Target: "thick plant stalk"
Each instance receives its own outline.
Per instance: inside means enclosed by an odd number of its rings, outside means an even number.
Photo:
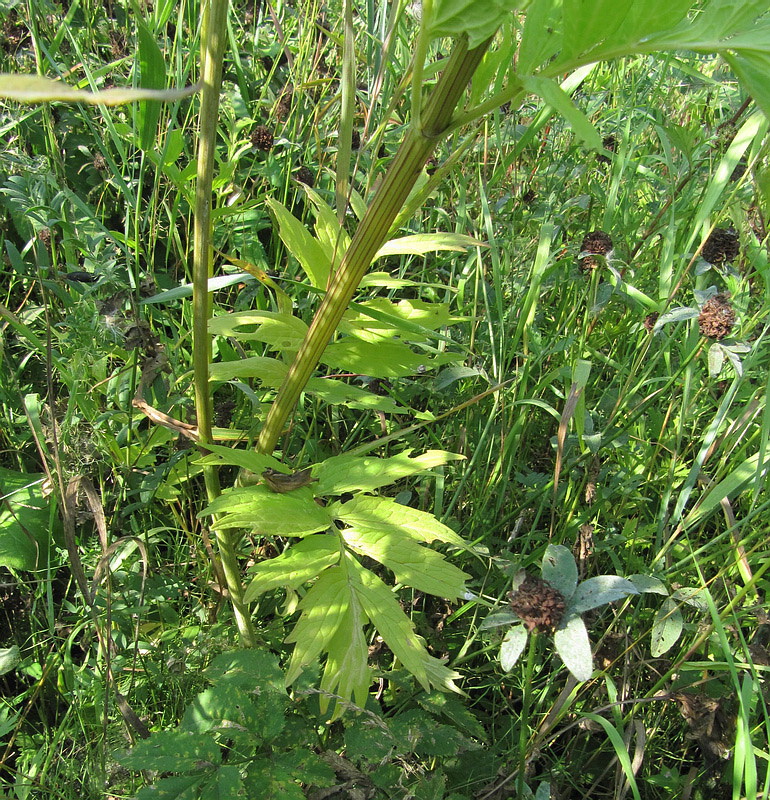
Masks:
[[[210,0],[205,12],[202,37],[202,49],[198,160],[194,220],[193,309],[193,349],[195,396],[199,442],[203,447],[212,441],[212,405],[209,387],[209,366],[211,359],[211,340],[208,330],[208,322],[211,315],[211,300],[207,284],[212,272],[212,241],[211,221],[212,189],[220,91],[228,6],[228,0]],[[216,539],[241,641],[244,646],[251,647],[257,644],[247,605],[243,601],[243,588],[234,543],[229,530],[216,530]],[[204,477],[209,503],[220,494],[219,476],[216,466],[204,466]]]
[[[354,293],[380,247],[385,243],[392,224],[412,189],[425,163],[451,124],[455,107],[488,47],[490,39],[472,50],[467,50],[467,39],[459,40],[442,74],[421,112],[420,124],[410,128],[385,177],[362,220],[318,310],[271,407],[257,444],[258,452],[269,453],[273,451],[289,416],[293,411],[301,393],[338,325]]]

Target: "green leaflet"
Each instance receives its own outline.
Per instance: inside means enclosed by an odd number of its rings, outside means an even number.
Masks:
[[[234,489],[222,494],[201,512],[200,516],[213,515],[217,517],[214,528],[245,527],[261,535],[280,536],[303,536],[327,529],[331,524],[331,518],[327,510],[313,501],[312,493],[307,486],[285,494],[278,494],[261,485]]]
[[[444,364],[462,360],[462,355],[455,353],[438,353],[432,356],[417,353],[401,341],[392,341],[366,342],[351,336],[341,341],[331,344],[324,351],[320,360],[331,367],[359,374],[382,378],[399,378],[417,374]]]
[[[347,492],[355,490],[369,492],[412,475],[418,474],[453,461],[463,459],[463,456],[442,451],[428,451],[412,458],[410,449],[389,458],[363,457],[348,455],[335,456],[324,461],[322,469],[319,473],[319,482],[314,488],[315,494],[320,496]]]
[[[348,562],[360,577],[359,597],[364,610],[394,654],[411,674],[415,676],[425,690],[429,691],[431,685],[457,692],[453,682],[459,675],[428,654],[421,639],[415,633],[412,623],[404,613],[392,592],[377,576],[365,569],[353,559],[349,557]]]
[[[287,686],[299,677],[304,668],[316,662],[322,652],[328,649],[329,645],[347,613],[350,602],[350,588],[346,569],[339,564],[324,571],[299,604],[301,615],[295,627],[286,639],[288,643],[296,643],[285,679]]]
[[[310,536],[295,544],[277,557],[260,562],[251,572],[254,578],[244,594],[244,602],[252,602],[262,593],[280,587],[286,587],[295,589],[319,575],[323,570],[337,563],[340,557],[340,544],[339,537],[333,534],[320,534]]]
[[[390,499],[378,497],[357,496],[343,504],[337,502],[330,505],[327,510],[334,517],[357,529],[362,535],[389,533],[395,537],[408,536],[416,541],[428,543],[438,540],[463,548],[467,547],[464,541],[453,531],[430,514],[402,505]]]
[[[446,561],[441,554],[402,536],[394,536],[392,532],[385,531],[381,532],[368,531],[364,533],[358,531],[354,528],[346,528],[341,533],[347,545],[354,551],[377,561],[390,569],[394,574],[397,582],[437,596],[453,600],[462,595],[465,590],[464,581],[471,577]]]
[[[432,17],[424,22],[431,37],[446,36],[456,38],[464,34],[468,36],[470,48],[474,48],[493,35],[500,26],[511,18],[518,4],[509,0],[434,0]]]
[[[359,583],[356,590],[351,591],[347,610],[328,646],[327,660],[320,686],[322,691],[337,694],[344,698],[353,698],[360,707],[365,707],[371,678],[371,674],[368,666],[368,642],[363,630],[368,620],[360,601],[361,588]],[[343,564],[347,570],[348,585],[356,583],[356,575],[354,569],[350,568],[351,561],[344,559]],[[328,706],[328,698],[321,696],[320,704],[323,713]],[[341,714],[342,708],[338,706],[335,715]]]
[[[280,351],[294,351],[298,349],[308,330],[308,326],[301,320],[293,315],[267,311],[252,310],[227,314],[212,318],[209,323],[209,330],[212,335],[230,336],[245,341],[253,340],[263,342]],[[248,329],[256,326],[255,330]]]
[[[280,237],[290,252],[297,258],[311,283],[315,288],[325,289],[331,269],[331,262],[324,249],[299,220],[294,217],[285,206],[269,196],[265,199],[278,224]]]

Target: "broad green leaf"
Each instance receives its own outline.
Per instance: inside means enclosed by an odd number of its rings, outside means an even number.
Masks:
[[[671,30],[682,21],[693,4],[693,0],[645,0],[645,3],[631,2],[627,8],[624,20],[612,36],[607,39],[608,46],[615,48],[626,43],[630,46],[639,42],[649,36],[659,32]]]
[[[227,336],[246,341],[254,340],[263,342],[280,351],[293,351],[298,349],[308,330],[308,326],[296,316],[266,311],[253,310],[222,315],[211,319],[209,325],[209,330],[212,335]]]
[[[484,742],[487,732],[474,713],[459,699],[451,695],[439,692],[433,692],[429,694],[422,694],[416,698],[418,703],[433,716],[439,716],[452,722],[455,727],[467,735]]]
[[[654,618],[651,634],[650,652],[653,657],[659,657],[668,651],[680,638],[684,625],[683,617],[677,603],[670,598],[666,598],[657,611]]]
[[[412,341],[422,341],[436,337],[431,335],[433,331],[462,320],[450,314],[448,304],[427,302],[414,299],[394,302],[385,298],[377,298],[361,303],[356,303],[354,307],[346,312],[340,325],[340,332],[351,333],[371,341],[377,341],[397,335]]]
[[[410,449],[389,458],[363,457],[348,455],[333,456],[321,464],[316,473],[319,480],[314,489],[316,495],[340,494],[355,490],[370,492],[403,479],[464,458],[464,456],[436,450],[428,451],[412,458]]]
[[[328,510],[315,503],[311,491],[306,487],[282,494],[270,491],[265,485],[261,485],[232,489],[224,492],[204,509],[199,516],[214,515],[217,519],[212,527],[217,529],[235,527],[249,528],[259,535],[275,536],[302,536],[328,529],[333,522]]]
[[[340,557],[340,540],[336,534],[320,534],[309,536],[294,544],[278,556],[258,563],[249,573],[254,577],[244,594],[244,602],[251,603],[262,593],[280,587],[297,588],[316,577],[325,569],[337,563]]]
[[[565,665],[578,681],[585,681],[590,679],[593,672],[593,663],[591,649],[587,631],[584,623],[581,617],[577,615],[570,615],[562,621],[554,633],[554,644]]]
[[[390,240],[380,248],[374,256],[374,260],[384,257],[409,254],[414,255],[424,255],[430,252],[443,251],[452,251],[463,252],[472,247],[487,247],[488,245],[468,235],[453,233],[440,232],[411,235]]]
[[[375,575],[361,566],[352,558],[347,558],[351,569],[357,572],[360,584],[352,586],[358,595],[362,608],[394,654],[408,671],[415,677],[425,690],[429,692],[431,683],[438,688],[442,687],[454,690],[452,683],[457,674],[447,668],[438,660],[429,655],[423,643],[414,631],[413,624],[404,613],[391,590]]]
[[[260,687],[260,692],[271,691],[286,698],[283,672],[279,665],[277,657],[271,652],[261,649],[249,649],[230,651],[217,655],[205,671],[205,677],[215,685],[223,683],[252,691],[256,685]]]
[[[725,357],[725,354],[719,342],[715,342],[709,347],[708,354],[708,370],[710,378],[716,378],[721,372]]]
[[[198,91],[198,85],[178,90],[156,90],[148,88],[113,88],[95,92],[76,89],[60,81],[37,75],[27,75],[0,73],[0,98],[25,103],[59,102],[78,103],[93,105],[115,106],[143,100],[153,100],[171,102],[187,97]]]
[[[384,565],[394,573],[397,582],[427,593],[452,600],[462,595],[465,590],[465,582],[470,576],[448,563],[442,555],[402,535],[394,535],[393,531],[374,532],[370,530],[363,533],[351,526],[342,530],[341,534],[350,548],[361,555],[367,556]]]
[[[121,764],[132,769],[183,772],[199,771],[204,764],[217,765],[221,760],[221,750],[215,739],[206,733],[178,730],[155,731],[150,738],[141,741],[127,754],[120,758]]]
[[[272,456],[262,454],[252,450],[248,450],[207,443],[206,448],[209,454],[198,459],[196,463],[203,465],[220,465],[224,464],[238,466],[258,475],[268,468],[279,470],[284,466]]]
[[[444,36],[457,38],[464,34],[468,36],[470,48],[474,48],[493,35],[502,24],[512,19],[517,4],[509,0],[434,0],[432,17],[422,22],[427,25],[428,34],[433,38]]]
[[[662,30],[660,34],[652,38],[653,46],[668,49],[677,49],[712,50],[732,48],[731,41],[745,31],[750,31],[762,26],[757,24],[757,18],[767,12],[767,3],[763,0],[710,0],[691,20],[683,20],[680,25],[670,30]]]
[[[548,545],[544,554],[542,562],[542,577],[563,595],[568,602],[576,590],[578,575],[577,567],[574,557],[568,548],[561,545]]]
[[[279,236],[289,251],[299,262],[313,286],[317,288],[325,289],[331,269],[331,263],[323,248],[298,219],[293,216],[286,207],[276,200],[268,196],[265,200],[278,224],[279,230]]]
[[[395,341],[366,342],[356,337],[349,336],[341,341],[329,345],[322,354],[321,361],[331,367],[363,375],[382,378],[396,378],[415,375],[443,364],[461,360],[462,355],[451,353],[439,353],[435,355],[419,354],[410,349],[405,343]]]
[[[766,116],[770,117],[770,86],[767,77],[770,72],[770,53],[757,50],[743,49],[736,53],[730,51],[722,53],[723,57],[755,100]],[[768,40],[770,41],[770,35],[766,34]]]
[[[562,57],[571,60],[583,53],[590,51],[605,40],[614,41],[614,34],[624,21],[634,4],[645,5],[635,0],[564,0],[563,9],[563,31],[564,35]]]
[[[703,587],[683,587],[677,589],[671,594],[671,598],[682,602],[695,608],[704,613],[709,610],[709,602],[707,596],[707,589]]]
[[[222,683],[200,693],[187,707],[180,725],[180,731],[189,731],[201,734],[219,731],[227,733],[227,737],[244,742],[252,741],[256,738],[267,740],[274,738],[282,731],[285,725],[284,712],[287,698],[271,691],[255,694],[256,685],[246,690],[228,683]]]
[[[562,48],[562,7],[561,0],[533,0],[528,7],[517,58],[517,72],[521,75],[528,75],[534,72],[538,66],[552,57]]]
[[[339,695],[344,699],[352,698],[361,708],[365,708],[372,677],[368,664],[368,641],[364,634],[364,627],[368,621],[360,602],[359,596],[360,592],[351,591],[348,608],[327,648],[327,659],[320,687],[321,691]],[[327,710],[329,699],[322,695],[319,699],[322,713]],[[358,583],[356,572],[348,570],[348,580],[352,583]],[[343,712],[343,706],[338,705],[335,710],[334,717],[338,717]]]
[[[350,236],[340,224],[335,212],[321,197],[316,191],[303,184],[303,189],[315,207],[316,211],[315,229],[318,243],[323,249],[330,264],[334,265],[335,270],[350,246]]]
[[[361,535],[388,533],[395,538],[407,536],[417,541],[429,543],[437,539],[464,549],[468,547],[456,533],[440,522],[432,515],[400,504],[388,498],[358,495],[346,503],[334,502],[326,509],[331,516],[358,530]]]
[[[589,147],[596,150],[602,149],[602,140],[599,134],[584,113],[578,109],[569,96],[555,81],[545,78],[529,76],[522,79],[523,84],[527,91],[538,95],[550,106],[563,116],[578,137]]]
[[[45,478],[44,474],[20,473],[0,467],[0,566],[21,570],[32,570],[42,567],[47,561],[52,538],[51,524],[52,520],[48,499],[43,497],[42,485]],[[58,533],[58,523],[54,534]]]
[[[210,771],[199,775],[174,776],[162,778],[151,785],[140,789],[135,800],[201,800],[201,792],[205,790],[205,784],[208,783],[207,778],[211,775]]]
[[[324,571],[299,604],[301,615],[299,620],[285,641],[295,645],[285,680],[287,686],[294,682],[306,667],[316,663],[321,653],[325,651],[340,626],[344,621],[350,605],[351,588],[347,570],[338,564]]]
[[[635,595],[639,593],[634,584],[630,581],[616,575],[602,575],[590,578],[579,584],[569,602],[568,613],[581,614],[586,611],[624,598],[629,595]]]
[[[506,634],[502,642],[499,656],[502,669],[506,672],[510,671],[515,665],[523,652],[527,642],[528,636],[528,631],[524,625],[519,624],[513,626]]]
[[[243,784],[239,766],[226,764],[220,766],[217,770],[212,781],[203,790],[200,800],[229,800],[243,796],[242,792]]]
[[[332,405],[344,405],[364,411],[381,411],[385,413],[413,413],[397,403],[392,397],[378,395],[371,391],[331,378],[310,378],[305,387],[305,391]],[[433,418],[429,414],[426,418]]]
[[[217,362],[210,365],[210,380],[226,381],[238,378],[257,378],[264,386],[275,387],[280,386],[288,370],[288,366],[274,358],[256,356],[238,360],[223,362]]]

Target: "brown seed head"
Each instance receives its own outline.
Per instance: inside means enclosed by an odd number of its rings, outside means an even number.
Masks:
[[[536,629],[543,631],[553,630],[561,622],[566,606],[566,601],[562,594],[547,582],[541,579],[527,575],[518,590],[509,594],[510,605],[513,611],[522,621],[529,631]]]
[[[295,174],[295,177],[297,181],[306,185],[312,188],[314,185],[315,178],[313,172],[306,165],[301,165]]]
[[[646,330],[652,332],[658,319],[660,315],[659,312],[653,312],[646,316],[643,323]]]
[[[580,269],[585,272],[594,269],[602,263],[603,259],[609,258],[613,249],[613,243],[611,238],[605,231],[598,230],[587,233],[581,244],[581,253],[588,253],[580,259]],[[595,255],[603,257],[598,259],[593,257]]]
[[[734,325],[736,316],[734,310],[729,302],[729,296],[725,294],[717,294],[705,303],[698,318],[699,328],[701,335],[718,340],[722,339],[729,335]]]
[[[737,233],[733,228],[716,228],[708,237],[702,249],[702,256],[704,260],[711,264],[715,264],[730,263],[736,259],[740,252],[740,245]]]
[[[274,135],[271,129],[264,125],[259,125],[252,131],[251,140],[253,146],[262,151],[268,152],[272,149],[274,142]]]

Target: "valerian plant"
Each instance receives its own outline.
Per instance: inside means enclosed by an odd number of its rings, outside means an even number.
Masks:
[[[631,581],[616,575],[599,575],[578,583],[578,569],[573,555],[565,546],[549,544],[542,559],[541,578],[534,578],[522,570],[515,575],[510,596],[510,609],[492,612],[483,624],[484,628],[513,624],[503,637],[499,657],[502,668],[508,672],[515,666],[524,650],[530,633],[539,631],[552,633],[555,648],[565,665],[578,681],[589,680],[593,672],[593,658],[587,629],[581,615],[587,611],[632,595],[639,594],[639,590]]]
[[[377,489],[461,457],[435,450],[411,458],[409,450],[387,459],[346,455],[336,456],[303,471],[298,489],[276,482],[277,474],[287,474],[286,467],[270,456],[215,446],[205,462],[235,464],[262,481],[230,490],[212,502],[202,514],[215,516],[216,529],[250,527],[256,535],[270,537],[279,544],[288,536],[298,540],[276,557],[256,564],[243,600],[250,603],[267,591],[282,588],[292,592],[311,584],[297,606],[301,615],[287,641],[295,645],[285,682],[290,685],[325,653],[326,663],[320,685],[322,710],[327,708],[329,697],[353,698],[363,708],[372,679],[368,665],[367,623],[372,622],[397,659],[426,688],[455,689],[454,680],[460,676],[430,655],[388,585],[360,560],[365,556],[391,571],[399,584],[452,600],[462,594],[467,575],[424,544],[439,541],[463,549],[463,540],[431,515],[373,494]]]

